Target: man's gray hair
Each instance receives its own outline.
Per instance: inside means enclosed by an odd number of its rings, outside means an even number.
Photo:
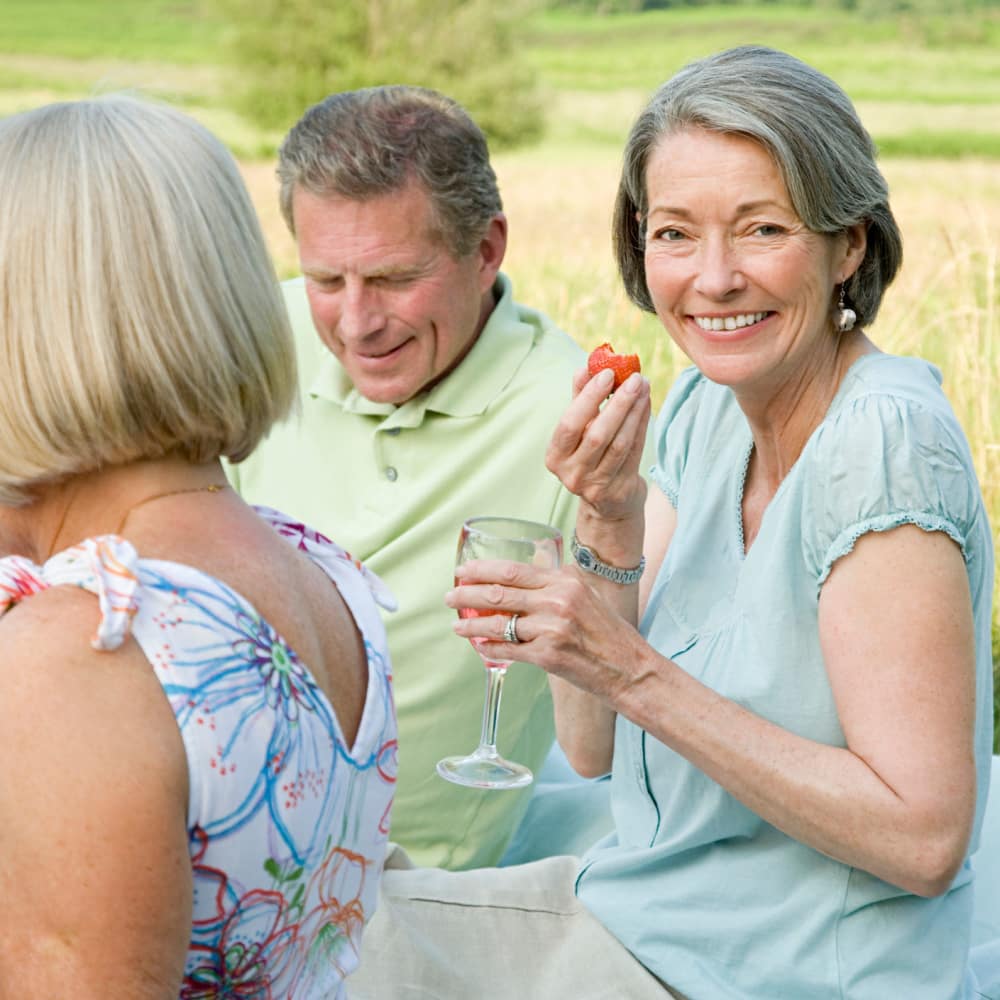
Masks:
[[[287,136],[279,152],[280,206],[288,227],[294,235],[293,194],[298,188],[320,197],[334,196],[363,201],[399,191],[415,180],[429,193],[440,237],[451,254],[456,258],[472,253],[491,221],[503,208],[483,132],[458,103],[434,90],[409,86],[391,85],[338,93],[309,108]]]
[[[659,88],[635,123],[627,141],[613,221],[615,255],[628,295],[642,310],[654,311],[644,272],[644,234],[647,211],[646,168],[651,153],[662,138],[691,127],[744,136],[760,143],[771,155],[781,173],[795,211],[807,227],[817,233],[836,234],[857,223],[867,224],[867,249],[860,267],[845,284],[845,297],[863,326],[874,319],[886,288],[893,279],[902,261],[901,235],[888,204],[888,187],[875,162],[876,149],[845,92],[828,77],[788,54],[764,47],[743,45],[689,64]]]

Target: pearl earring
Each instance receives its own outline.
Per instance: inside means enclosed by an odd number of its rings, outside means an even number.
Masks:
[[[857,315],[855,311],[845,305],[845,295],[844,284],[841,283],[837,308],[834,314],[834,323],[838,332],[843,333],[847,332],[853,329],[857,320]]]

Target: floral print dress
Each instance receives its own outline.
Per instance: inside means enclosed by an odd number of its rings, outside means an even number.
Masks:
[[[54,556],[40,567],[18,556],[0,560],[0,614],[31,595],[52,586],[77,585],[97,595],[102,617],[93,645],[98,649],[116,649],[130,631],[142,649],[172,706],[186,749],[189,777],[188,831],[194,886],[192,929],[180,998],[194,1000],[211,998],[329,1000],[346,996],[343,981],[357,965],[362,928],[373,912],[386,843],[396,772],[396,726],[385,632],[376,603],[392,611],[395,603],[381,581],[330,540],[271,509],[257,507],[258,514],[323,569],[339,589],[363,637],[369,672],[365,708],[353,747],[347,745],[332,706],[296,654],[238,593],[203,572],[177,563],[140,559],[130,543],[115,535],[91,538]]]

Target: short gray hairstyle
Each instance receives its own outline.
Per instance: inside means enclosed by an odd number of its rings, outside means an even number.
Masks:
[[[435,90],[403,85],[388,85],[333,94],[307,110],[282,143],[279,153],[280,206],[290,232],[295,233],[292,200],[297,187],[317,196],[337,196],[359,201],[394,193],[416,180],[429,193],[439,236],[453,257],[462,258],[474,250],[494,217],[502,211],[502,204],[484,133],[458,103]]]
[[[50,105],[0,120],[0,442],[0,504],[29,503],[37,487],[105,466],[176,454],[198,463],[225,456],[237,461],[249,454],[275,421],[287,414],[297,395],[293,342],[275,273],[251,202],[233,157],[208,130],[173,108],[123,95]]]
[[[645,311],[654,311],[644,272],[644,231],[647,212],[646,169],[651,152],[663,137],[694,127],[756,140],[769,152],[780,171],[793,206],[804,224],[816,233],[833,235],[861,222],[867,225],[867,247],[862,264],[844,285],[846,303],[854,309],[862,326],[873,321],[885,291],[902,263],[902,238],[888,203],[888,187],[875,162],[876,149],[845,92],[825,75],[786,53],[757,45],[730,49],[687,65],[658,89],[636,121],[627,140],[613,220],[613,237],[616,260],[626,289],[632,301]]]

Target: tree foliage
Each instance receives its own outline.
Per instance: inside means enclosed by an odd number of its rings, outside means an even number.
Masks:
[[[494,145],[512,145],[537,139],[543,130],[542,107],[534,75],[520,57],[516,27],[530,0],[508,0],[500,5],[492,0],[212,0],[228,22],[227,45],[236,73],[233,102],[259,126],[287,130],[307,107],[333,92],[395,82],[433,87],[456,99],[471,113]]]

